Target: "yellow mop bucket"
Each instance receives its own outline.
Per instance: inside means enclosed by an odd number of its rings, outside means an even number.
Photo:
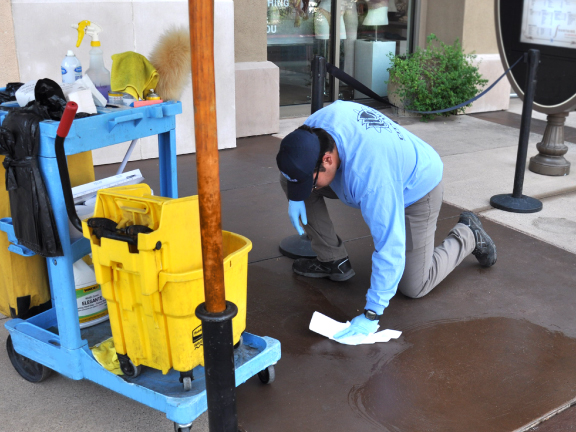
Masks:
[[[138,365],[144,365],[160,370],[165,374],[172,368],[184,373],[203,363],[202,323],[195,315],[195,308],[204,301],[204,290],[198,201],[196,196],[175,199],[153,196],[148,185],[140,184],[99,190],[93,219],[83,222],[83,235],[91,240],[94,269],[104,297],[107,301],[114,344],[121,361],[127,357],[139,374]],[[238,306],[238,314],[233,320],[233,343],[238,343],[246,325],[247,279],[248,253],[253,247],[249,239],[223,230],[223,246],[226,298]]]

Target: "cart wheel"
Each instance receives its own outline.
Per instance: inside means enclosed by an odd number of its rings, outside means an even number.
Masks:
[[[271,365],[264,370],[258,373],[258,376],[261,382],[265,384],[271,384],[275,379],[275,369],[273,365]]]
[[[184,377],[182,382],[183,384],[184,391],[190,391],[192,388],[192,378],[190,377]]]
[[[177,432],[191,432],[191,429],[192,423],[186,425],[182,425],[177,423],[174,423],[174,431]]]
[[[142,370],[142,365],[136,366],[133,363],[129,358],[128,361],[120,361],[120,366],[122,371],[127,377],[134,378],[140,375],[140,374]]]
[[[14,348],[12,343],[11,336],[9,336],[6,342],[6,346],[9,358],[13,366],[20,375],[26,380],[33,383],[39,383],[51,376],[52,370],[39,363],[25,357],[17,353]]]

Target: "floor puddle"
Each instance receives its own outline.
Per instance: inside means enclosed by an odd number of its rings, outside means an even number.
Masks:
[[[437,323],[405,332],[403,336],[409,347],[388,361],[376,366],[370,380],[350,391],[349,400],[352,406],[362,417],[391,431],[404,432],[448,432],[453,431],[510,432],[534,420],[576,396],[576,370],[574,363],[576,340],[523,320],[504,318],[488,318],[479,320]]]

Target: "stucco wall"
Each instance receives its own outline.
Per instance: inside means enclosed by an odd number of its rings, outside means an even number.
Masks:
[[[462,43],[466,1],[460,0],[427,0],[425,22],[421,28],[424,34],[424,40],[429,34],[434,33],[442,41],[448,44],[452,44],[458,38]]]
[[[495,25],[494,0],[467,0],[465,3],[464,24],[462,43],[465,52],[473,52],[484,54],[494,54],[499,53],[497,43]]]
[[[17,63],[16,47],[14,35],[14,30],[12,14],[11,1],[9,0],[0,0],[0,83],[0,87],[3,87],[6,83],[11,82],[19,81],[18,62]]]
[[[493,54],[498,52],[495,30],[494,15],[494,0],[418,0],[421,13],[417,44],[420,48],[425,46],[426,37],[431,33],[436,34],[445,43],[452,44],[458,37],[466,53],[473,51],[480,54]]]
[[[186,1],[136,0],[114,2],[97,0],[12,0],[13,21],[20,75],[22,82],[42,78],[49,78],[59,82],[61,78],[60,64],[68,49],[72,49],[81,62],[84,72],[89,68],[90,37],[85,36],[80,48],[76,48],[77,32],[70,25],[88,18],[102,26],[103,31],[100,35],[105,65],[108,70],[112,69],[111,54],[134,51],[148,57],[163,31],[174,25],[188,27],[188,5]],[[232,0],[215,0],[215,82],[219,149],[236,147],[234,43],[234,4]],[[183,114],[176,116],[176,142],[178,155],[195,152],[194,117],[191,83],[189,82],[183,91],[181,99]],[[119,162],[125,155],[129,142],[92,151],[95,164]],[[158,138],[154,136],[140,139],[134,150],[131,160],[154,158],[158,156]]]
[[[267,13],[267,0],[234,0],[235,15],[234,19],[235,33],[235,62],[261,62],[267,60],[267,35],[266,31]]]

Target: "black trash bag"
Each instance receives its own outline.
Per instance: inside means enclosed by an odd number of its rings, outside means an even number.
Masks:
[[[0,154],[5,156],[3,164],[6,171],[5,176],[6,189],[9,193],[10,206],[15,234],[21,244],[40,255],[48,257],[63,256],[62,249],[51,205],[38,165],[37,158],[40,141],[40,122],[45,118],[36,111],[41,105],[37,103],[30,107],[12,110],[7,115],[0,129]]]
[[[59,121],[63,115],[67,102],[61,87],[55,81],[48,79],[39,79],[35,86],[35,100],[29,102],[25,108],[34,111],[44,119]],[[23,108],[18,107],[0,107],[0,110],[9,111],[22,110]],[[86,113],[76,113],[75,119],[83,118],[95,115]],[[13,93],[22,85],[16,82],[17,86]]]
[[[2,103],[16,100],[15,94],[18,89],[24,84],[22,83],[8,83],[6,86],[5,90],[1,91],[0,92],[0,103]]]

